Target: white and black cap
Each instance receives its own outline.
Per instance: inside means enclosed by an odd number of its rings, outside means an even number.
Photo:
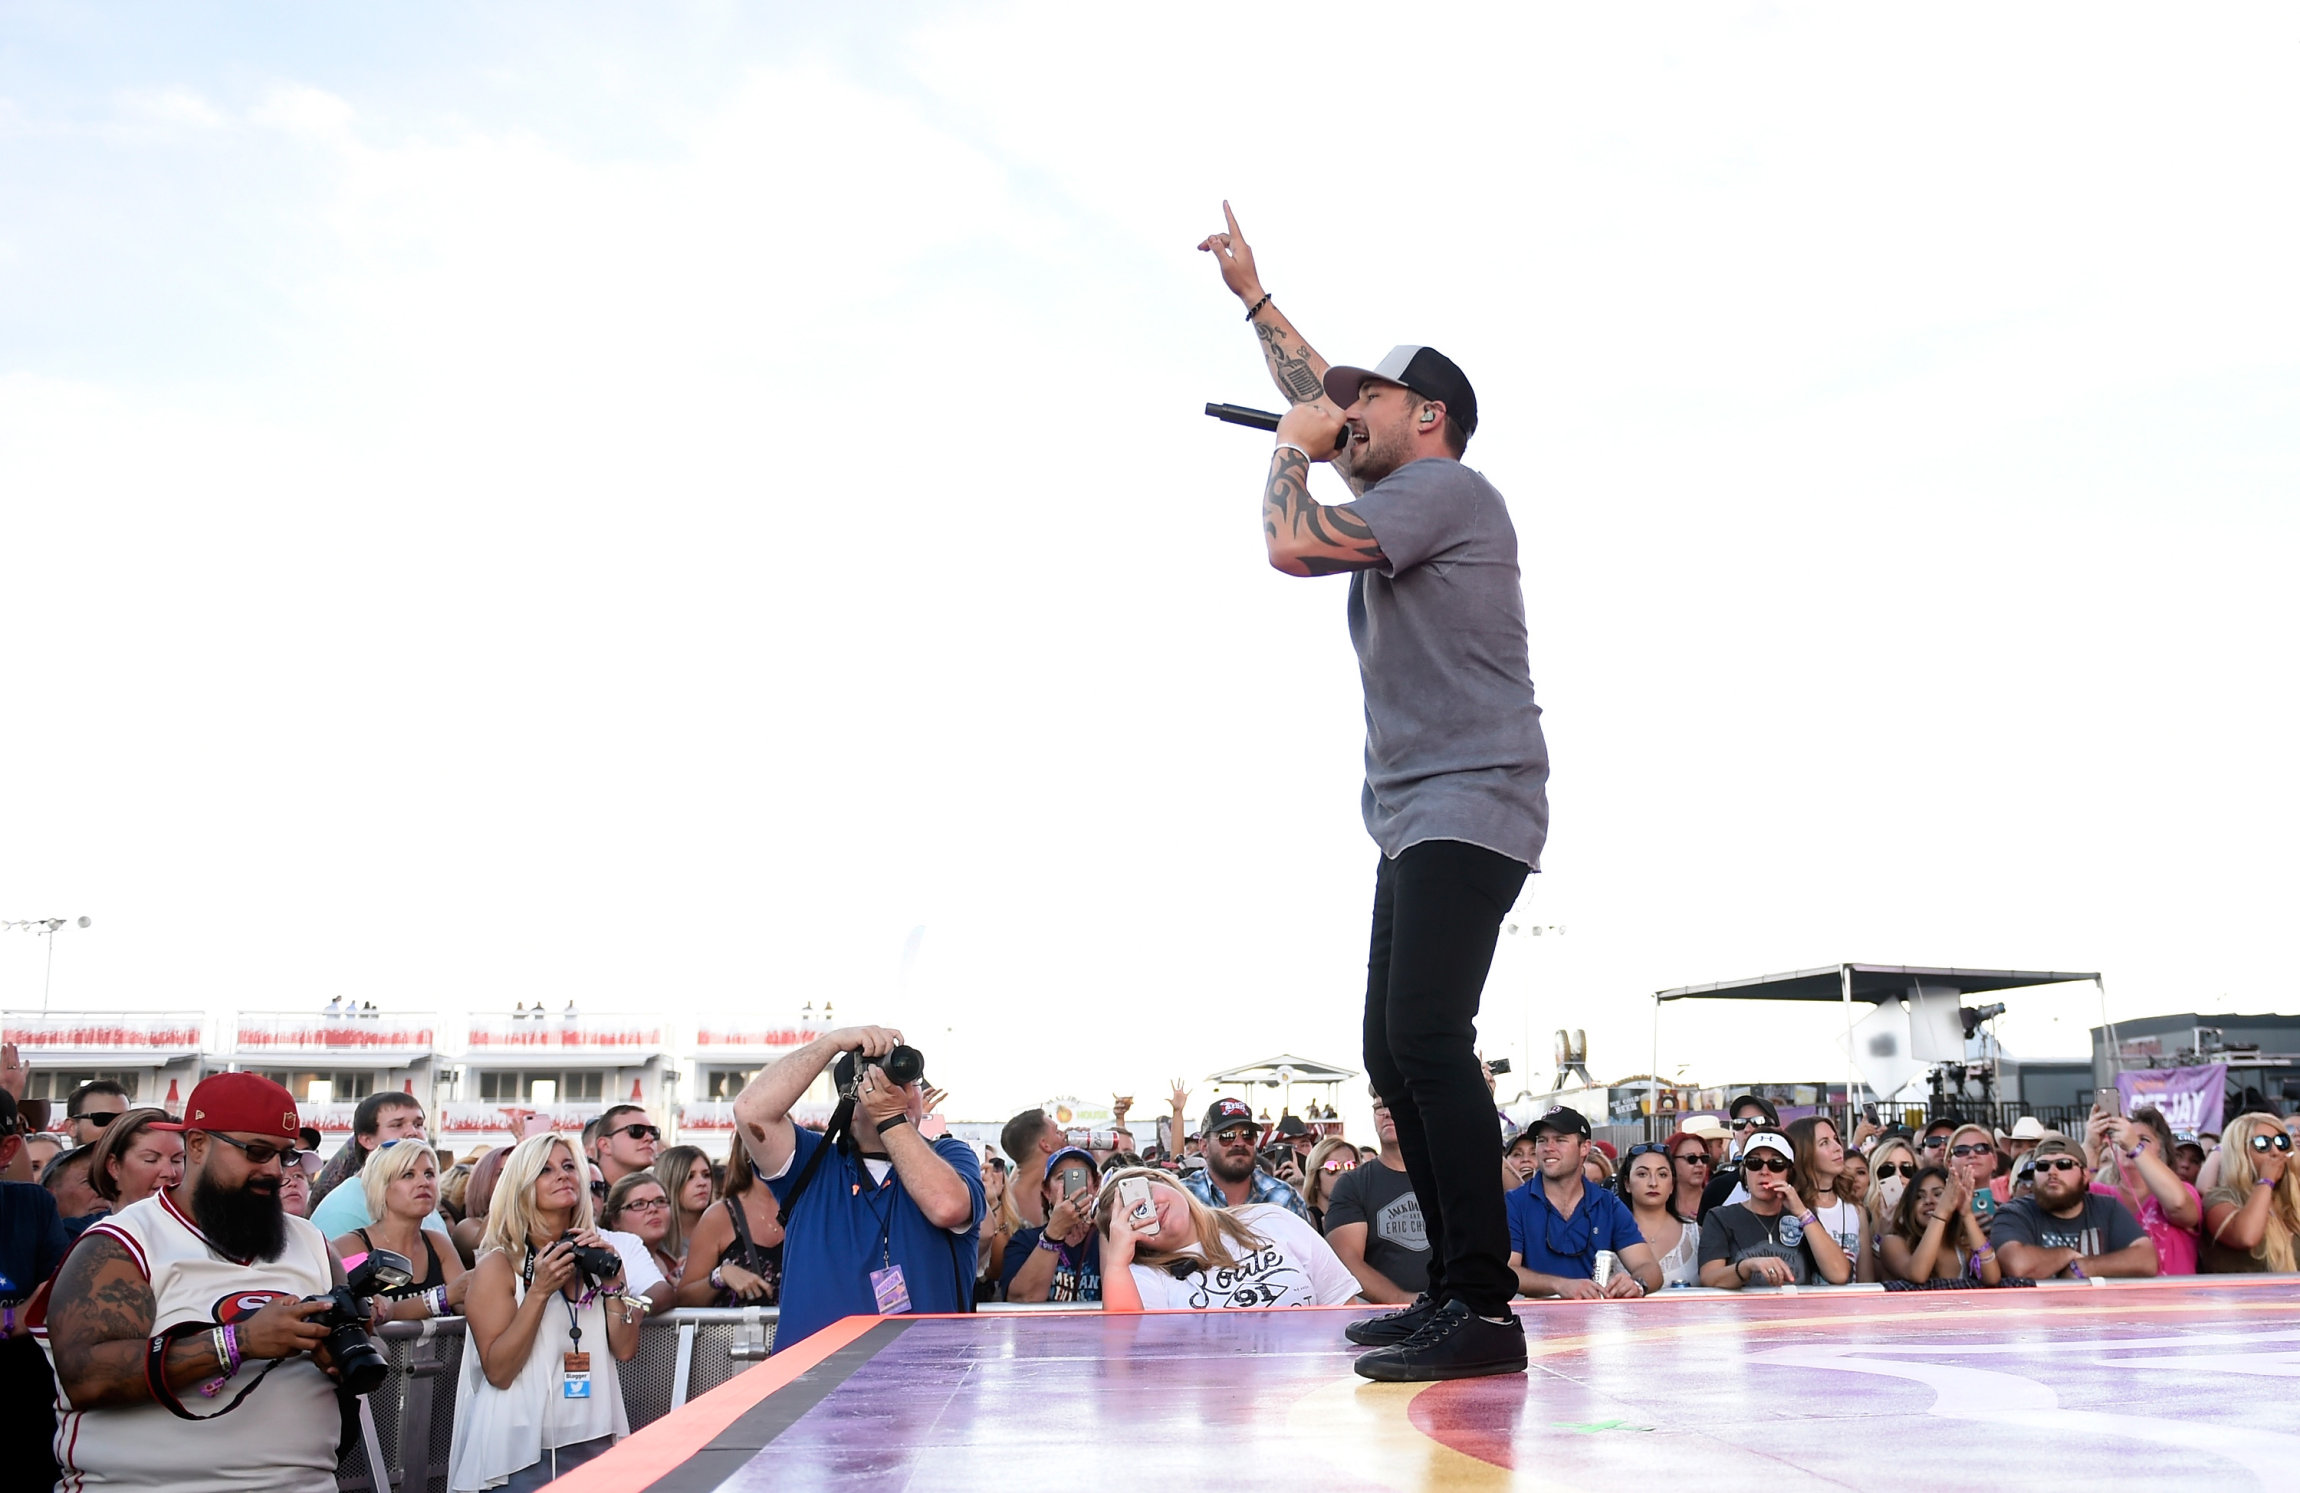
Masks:
[[[1757,1149],[1769,1149],[1794,1163],[1795,1157],[1794,1145],[1783,1135],[1768,1131],[1757,1131],[1744,1138],[1741,1145],[1741,1154],[1745,1156]]]
[[[1331,367],[1324,378],[1324,393],[1338,408],[1345,409],[1356,402],[1361,384],[1370,379],[1401,385],[1424,398],[1445,404],[1447,414],[1466,438],[1475,433],[1477,422],[1476,396],[1468,380],[1456,364],[1432,347],[1402,344],[1393,348],[1375,368]]]

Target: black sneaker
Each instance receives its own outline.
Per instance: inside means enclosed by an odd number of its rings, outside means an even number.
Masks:
[[[1523,1372],[1529,1366],[1523,1325],[1512,1312],[1506,1323],[1491,1322],[1475,1314],[1459,1301],[1449,1301],[1439,1308],[1421,1330],[1402,1343],[1369,1352],[1356,1360],[1354,1370],[1363,1377],[1384,1382],[1423,1382]]]
[[[1345,1335],[1351,1342],[1370,1347],[1384,1347],[1403,1343],[1424,1327],[1439,1308],[1439,1304],[1423,1293],[1409,1305],[1372,1317],[1354,1320],[1345,1326]]]

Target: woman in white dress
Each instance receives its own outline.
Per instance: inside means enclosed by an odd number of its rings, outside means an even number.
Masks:
[[[595,1230],[586,1168],[564,1139],[547,1133],[524,1140],[509,1153],[497,1184],[464,1306],[467,1327],[450,1462],[449,1488],[455,1493],[528,1493],[604,1451],[629,1431],[617,1369],[637,1351],[643,1306],[624,1297],[621,1269],[606,1279],[589,1282],[579,1270],[570,1241],[614,1253]]]
[[[1283,1207],[1267,1203],[1215,1211],[1182,1189],[1171,1174],[1151,1168],[1123,1168],[1103,1180],[1094,1219],[1101,1232],[1102,1301],[1105,1312],[1156,1309],[1230,1310],[1349,1304],[1359,1299],[1357,1279],[1309,1224]],[[1116,1206],[1119,1185],[1129,1177],[1147,1180],[1157,1217],[1156,1232],[1137,1234]]]
[[[1669,1143],[1647,1142],[1630,1147],[1619,1174],[1619,1194],[1629,1206],[1644,1241],[1653,1249],[1665,1287],[1697,1285],[1700,1228],[1694,1221],[1676,1212],[1677,1178]]]

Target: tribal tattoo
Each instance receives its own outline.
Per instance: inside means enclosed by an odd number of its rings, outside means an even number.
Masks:
[[[1313,368],[1306,347],[1299,351],[1288,351],[1286,329],[1280,325],[1256,322],[1255,331],[1265,345],[1266,358],[1278,383],[1295,403],[1308,403],[1320,398],[1323,392],[1321,380]]]
[[[1307,487],[1309,461],[1299,452],[1289,448],[1277,451],[1265,489],[1263,511],[1266,539],[1272,553],[1289,550],[1305,575],[1318,576],[1376,568],[1387,562],[1370,526],[1350,505],[1322,506],[1310,497]]]

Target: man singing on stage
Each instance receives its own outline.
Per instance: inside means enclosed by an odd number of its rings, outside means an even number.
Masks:
[[[1369,1078],[1388,1105],[1430,1243],[1428,1293],[1406,1308],[1350,1325],[1351,1340],[1374,1347],[1355,1366],[1370,1379],[1412,1382],[1524,1371],[1524,1331],[1509,1307],[1516,1288],[1500,1182],[1494,1114],[1474,1046],[1474,1023],[1501,923],[1539,859],[1547,828],[1547,755],[1532,686],[1515,532],[1501,494],[1460,459],[1478,424],[1474,392],[1459,368],[1432,347],[1398,346],[1375,369],[1329,368],[1274,305],[1226,203],[1228,230],[1203,240],[1259,337],[1272,375],[1288,399],[1261,499],[1270,564],[1293,576],[1351,575],[1347,624],[1360,664],[1367,724],[1363,819],[1378,848],[1363,1043]],[[1309,466],[1330,459],[1358,497],[1344,505],[1322,506],[1308,494]]]

